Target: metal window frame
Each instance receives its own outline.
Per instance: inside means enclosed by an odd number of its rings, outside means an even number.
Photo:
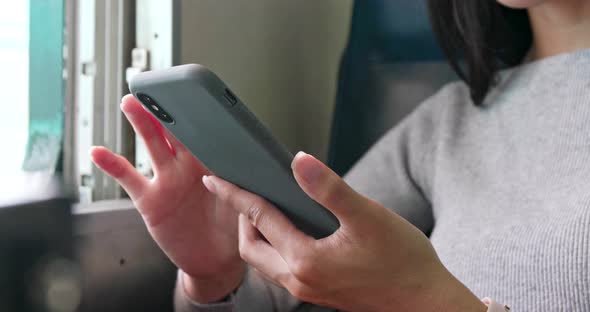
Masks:
[[[66,109],[64,147],[64,172],[66,184],[77,192],[81,203],[124,198],[125,194],[113,179],[107,177],[93,165],[88,154],[89,147],[96,145],[102,145],[130,160],[146,176],[151,175],[151,162],[145,146],[135,135],[118,108],[121,97],[128,92],[126,80],[126,69],[132,66],[132,49],[137,48],[144,49],[149,52],[149,63],[145,70],[166,68],[177,64],[179,59],[179,50],[180,0],[66,0],[66,46],[64,50],[66,57],[65,74],[68,78],[66,82]]]
[[[125,70],[131,62],[130,57],[135,38],[135,0],[67,0],[66,7],[67,40],[68,44],[66,49],[68,57],[66,72],[69,77],[66,88],[66,132],[64,142],[64,170],[66,183],[79,191],[79,200],[83,203],[101,200],[121,198],[125,196],[120,187],[111,179],[106,177],[99,169],[92,165],[88,151],[92,145],[102,145],[134,162],[134,137],[131,129],[118,108],[121,97],[128,92],[125,80]]]
[[[79,193],[72,191],[77,189],[77,159],[75,155],[76,138],[75,133],[75,124],[74,120],[75,112],[75,96],[76,80],[72,78],[75,77],[77,69],[75,44],[77,35],[77,27],[75,27],[77,20],[77,1],[71,0],[66,0],[65,5],[65,19],[64,23],[65,27],[64,46],[64,74],[65,82],[64,105],[64,127],[63,150],[63,180],[65,188],[77,199]]]

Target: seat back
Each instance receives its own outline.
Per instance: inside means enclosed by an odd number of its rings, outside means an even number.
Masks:
[[[356,161],[389,129],[397,123],[425,99],[431,95],[443,85],[458,78],[446,62],[444,55],[438,46],[430,25],[427,8],[425,0],[359,0],[354,3],[352,22],[349,41],[341,62],[328,158],[328,165],[340,175],[345,174]]]

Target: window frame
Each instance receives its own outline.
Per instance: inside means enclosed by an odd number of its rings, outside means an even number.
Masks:
[[[66,117],[68,121],[64,150],[64,167],[68,169],[66,181],[78,191],[80,203],[112,199],[125,198],[124,192],[116,183],[92,164],[88,151],[92,145],[102,145],[134,162],[134,136],[131,128],[118,108],[121,97],[128,92],[125,77],[125,69],[130,66],[131,51],[135,41],[135,0],[66,0],[68,16],[68,44],[69,66],[67,70],[70,78],[67,91],[68,107]]]
[[[121,97],[129,92],[127,85],[127,70],[133,67],[132,50],[136,48],[145,49],[149,55],[147,67],[140,70],[158,69],[173,66],[178,60],[179,47],[177,30],[179,25],[180,0],[64,0],[66,9],[66,45],[63,52],[67,55],[64,72],[67,77],[65,97],[65,126],[63,159],[64,179],[67,185],[79,195],[78,201],[82,204],[90,207],[93,202],[125,198],[126,194],[114,180],[106,176],[102,171],[92,164],[88,151],[91,146],[101,145],[125,157],[138,168],[142,174],[149,176],[151,172],[151,162],[145,146],[136,136],[118,107]]]

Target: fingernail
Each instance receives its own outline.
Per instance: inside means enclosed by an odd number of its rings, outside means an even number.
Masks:
[[[94,151],[98,149],[100,147],[96,146],[91,146],[88,152],[90,157],[93,162],[95,161],[94,156]]]
[[[304,153],[306,152],[300,151],[294,156],[294,157],[291,164],[291,169],[294,169],[294,165],[297,159],[302,157],[308,154]]]
[[[309,183],[313,183],[318,180],[322,172],[322,168],[319,164],[317,160],[312,157],[306,157],[307,159],[297,161],[297,166],[296,171],[303,179]],[[300,158],[309,155],[300,151],[296,156],[296,158]]]
[[[96,146],[91,146],[89,150],[89,155],[92,156],[93,151],[99,147]]]
[[[202,181],[204,185],[210,193],[216,194],[216,189],[215,185],[209,177],[205,175],[205,176],[202,177]]]

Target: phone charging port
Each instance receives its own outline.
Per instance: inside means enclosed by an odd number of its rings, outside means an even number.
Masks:
[[[224,96],[229,103],[233,106],[236,104],[237,104],[237,98],[230,90],[226,88],[224,94]]]

